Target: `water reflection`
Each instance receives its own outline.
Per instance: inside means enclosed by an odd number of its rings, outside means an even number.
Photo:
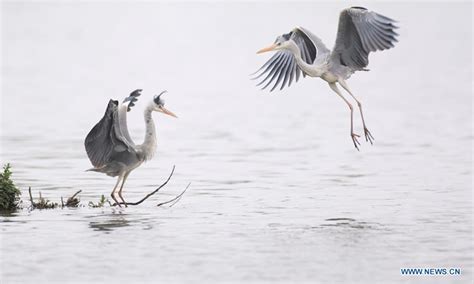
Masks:
[[[99,215],[95,215],[91,217],[98,220],[89,222],[89,227],[95,231],[99,231],[108,232],[121,228],[130,226],[131,224],[129,220],[127,220],[127,215],[122,213],[110,213],[112,214]]]
[[[18,216],[22,216],[16,211],[0,211],[0,217],[6,217],[1,219],[0,218],[0,222],[14,222],[17,221],[13,219],[9,219]]]
[[[338,217],[336,218],[329,218],[324,220],[327,221],[319,226],[324,227],[336,227],[341,228],[360,229],[378,229],[378,224],[365,222],[366,221],[359,221],[352,218]]]

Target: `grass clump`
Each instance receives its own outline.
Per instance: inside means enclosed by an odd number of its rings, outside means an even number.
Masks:
[[[31,188],[30,186],[29,191],[31,205],[31,209],[54,209],[60,206],[59,205],[58,203],[54,203],[42,197],[41,192],[39,192],[39,197],[38,202],[34,202],[31,192]]]
[[[107,201],[107,200],[104,195],[101,195],[101,197],[98,203],[96,204],[91,201],[88,204],[89,207],[96,208],[100,208],[104,206]]]
[[[62,196],[61,199],[61,204],[56,203],[42,197],[41,190],[39,193],[39,199],[35,202],[32,195],[31,190],[31,186],[29,189],[30,202],[31,204],[30,210],[39,209],[51,209],[68,207],[72,207],[76,208],[81,206],[80,203],[80,199],[76,196],[79,196],[77,195],[83,191],[81,190],[77,191],[74,195],[70,197],[64,203],[64,200]]]
[[[12,173],[10,169],[10,164],[6,164],[3,168],[3,172],[0,173],[0,211],[13,211],[19,208],[20,199],[21,191],[16,187],[11,179],[11,175]]]
[[[82,190],[78,190],[73,196],[68,198],[65,204],[63,201],[63,198],[61,197],[62,208],[65,207],[79,207],[80,203],[80,199],[77,196],[78,194],[82,192]]]

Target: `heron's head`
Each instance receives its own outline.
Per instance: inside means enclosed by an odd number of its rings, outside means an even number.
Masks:
[[[285,49],[288,47],[290,38],[292,34],[292,32],[278,36],[273,44],[269,46],[258,51],[257,50],[257,54],[258,54],[270,51]]]
[[[153,102],[154,102],[154,106],[153,110],[159,112],[172,116],[177,118],[177,116],[173,113],[165,108],[164,106],[165,102],[164,101],[161,97],[163,94],[167,92],[168,91],[164,91],[159,94],[160,95],[155,96]]]

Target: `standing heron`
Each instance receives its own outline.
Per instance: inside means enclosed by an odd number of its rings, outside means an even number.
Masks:
[[[132,92],[120,105],[118,101],[110,99],[103,118],[94,126],[85,139],[85,148],[88,156],[94,168],[89,169],[89,171],[101,172],[113,177],[118,177],[117,183],[113,189],[111,195],[112,199],[120,206],[115,194],[118,188],[118,195],[122,202],[127,207],[126,203],[122,196],[122,190],[125,182],[131,171],[140,166],[143,162],[151,159],[155,153],[157,141],[156,136],[155,125],[152,116],[152,112],[157,111],[175,117],[177,116],[164,107],[164,101],[161,96],[165,91],[154,97],[153,101],[149,103],[145,109],[144,114],[146,129],[144,142],[140,145],[136,145],[131,138],[127,126],[127,112],[131,110],[142,90],[139,89]]]
[[[277,37],[273,45],[259,50],[257,54],[270,51],[279,50],[254,74],[258,74],[254,79],[266,75],[257,86],[264,85],[262,90],[273,83],[272,91],[281,83],[280,91],[286,84],[290,86],[294,78],[298,81],[301,71],[304,76],[319,77],[326,81],[334,92],[343,99],[350,109],[351,121],[350,135],[357,150],[360,144],[353,129],[353,106],[342,94],[336,83],[346,90],[357,103],[360,111],[366,141],[372,143],[373,137],[365,123],[361,103],[350,90],[346,81],[355,71],[369,71],[365,68],[368,64],[368,56],[370,52],[393,48],[398,34],[393,30],[399,28],[394,25],[395,21],[383,15],[370,11],[362,7],[352,7],[343,10],[340,14],[336,43],[331,52],[318,37],[302,27],[297,27],[290,32]]]

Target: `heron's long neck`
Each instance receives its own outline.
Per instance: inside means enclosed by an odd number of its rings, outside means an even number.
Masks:
[[[302,58],[300,49],[294,41],[290,39],[288,42],[289,43],[287,47],[288,51],[289,49],[295,57],[298,65],[305,73],[315,77],[320,76],[322,72],[317,72],[319,71],[317,67],[311,64],[306,63]]]
[[[146,126],[145,137],[143,144],[141,145],[142,151],[145,157],[145,160],[148,160],[152,158],[155,152],[156,148],[156,133],[155,124],[152,117],[153,107],[153,105],[149,105],[145,110],[144,113],[144,117]]]

